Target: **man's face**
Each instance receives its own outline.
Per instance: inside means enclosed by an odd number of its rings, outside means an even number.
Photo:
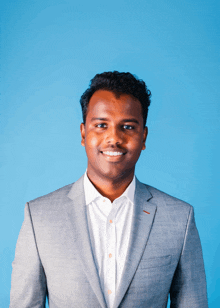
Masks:
[[[116,98],[114,93],[106,90],[97,90],[92,96],[89,102],[86,119],[86,125],[82,123],[80,127],[82,140],[81,143],[85,148],[87,154],[88,160],[87,172],[89,177],[96,177],[104,179],[115,180],[125,178],[134,173],[135,165],[140,155],[141,151],[145,149],[145,143],[147,135],[147,128],[143,128],[143,123],[142,108],[140,102],[130,95],[123,94],[118,98]]]

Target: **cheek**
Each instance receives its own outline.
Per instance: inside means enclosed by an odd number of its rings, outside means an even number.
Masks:
[[[88,149],[92,149],[97,147],[99,143],[99,141],[96,135],[92,133],[89,133],[86,137],[86,142],[85,140],[86,146]]]
[[[137,152],[137,153],[141,152],[142,149],[144,144],[142,139],[138,137],[134,138],[129,142],[129,147],[132,152]]]

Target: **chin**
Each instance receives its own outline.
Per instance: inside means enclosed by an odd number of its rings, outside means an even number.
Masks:
[[[129,170],[112,170],[113,169],[106,171],[107,170],[103,170],[104,172],[102,173],[102,177],[110,180],[116,180],[124,177],[128,177],[130,173],[130,172],[127,171]]]

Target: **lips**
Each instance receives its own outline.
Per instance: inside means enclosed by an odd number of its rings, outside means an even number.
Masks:
[[[123,152],[115,151],[102,151],[102,154],[109,156],[120,156],[125,154]]]
[[[103,155],[115,157],[117,156],[121,156],[126,154],[126,152],[120,149],[115,150],[111,149],[108,149],[100,151]]]

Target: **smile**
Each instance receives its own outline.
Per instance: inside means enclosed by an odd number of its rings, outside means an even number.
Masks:
[[[125,153],[120,152],[106,151],[101,152],[105,155],[112,156],[120,156],[124,154]]]

